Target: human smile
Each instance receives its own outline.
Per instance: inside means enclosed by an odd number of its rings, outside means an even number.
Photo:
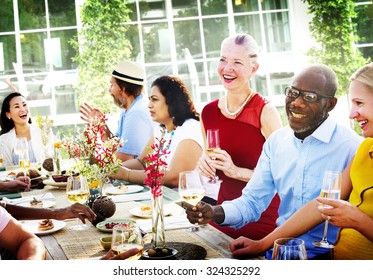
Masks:
[[[296,112],[291,112],[291,114],[294,118],[299,119],[305,118],[307,116],[303,114],[294,113]]]

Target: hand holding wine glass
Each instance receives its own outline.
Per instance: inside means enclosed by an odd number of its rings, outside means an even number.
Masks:
[[[111,250],[115,256],[125,252],[133,248],[136,248],[140,251],[136,254],[127,258],[127,260],[138,260],[142,256],[144,249],[144,245],[140,229],[136,224],[119,224],[114,226],[112,234],[112,241]]]
[[[180,172],[179,177],[179,194],[181,198],[182,199],[186,202],[194,206],[195,206],[201,201],[205,194],[205,190],[204,185],[202,181],[201,174],[196,170],[191,170],[193,171],[188,171]],[[198,230],[198,224],[197,224],[195,229],[193,230]]]
[[[71,204],[77,203],[84,204],[87,202],[90,194],[89,191],[88,184],[84,176],[80,175],[76,176],[71,176],[69,177],[67,182],[66,189],[67,198]],[[84,224],[79,224],[74,226],[70,227],[70,229],[75,230],[83,230],[87,228],[88,228],[88,226]]]
[[[326,171],[324,175],[323,183],[320,197],[327,198],[340,199],[341,186],[342,182],[342,176],[341,172],[331,171]],[[323,236],[321,241],[316,242],[312,243],[317,247],[328,248],[333,248],[334,246],[335,245],[329,243],[327,239],[328,224],[328,220],[326,220],[324,226],[324,231]],[[329,206],[323,205],[325,206],[323,207],[331,207]]]
[[[30,167],[30,163],[28,147],[28,141],[26,137],[17,137],[15,146],[14,151],[15,154],[18,155],[18,162],[20,167],[23,171],[25,176],[27,176],[28,171]]]
[[[206,153],[212,158],[210,159],[216,160],[216,157],[213,155],[215,154],[214,150],[219,149],[220,151],[220,144],[219,129],[208,129],[206,133]],[[216,175],[209,180],[212,180],[210,181],[215,183],[219,181],[219,179]]]

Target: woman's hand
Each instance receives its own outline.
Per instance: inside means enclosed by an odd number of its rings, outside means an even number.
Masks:
[[[356,228],[356,226],[359,222],[359,219],[361,212],[357,207],[346,201],[319,197],[315,199],[321,204],[318,207],[321,214],[324,219],[329,220],[329,223],[333,225],[338,227],[349,228]],[[328,205],[330,207],[324,207]]]

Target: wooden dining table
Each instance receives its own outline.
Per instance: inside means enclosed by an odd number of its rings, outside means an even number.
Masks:
[[[112,233],[99,230],[96,226],[88,222],[88,228],[80,231],[70,229],[71,225],[81,222],[77,219],[70,219],[63,221],[67,224],[59,230],[52,233],[40,236],[44,243],[47,251],[47,259],[53,260],[92,259],[96,259],[106,254],[106,252],[100,244],[100,238],[104,236],[110,236]],[[191,231],[186,228],[178,228],[170,230],[166,230],[166,242],[170,244],[188,244],[205,249],[206,253],[203,259],[210,259],[233,258],[229,248],[232,238],[208,224],[206,225],[201,225],[197,231]],[[128,219],[144,223],[144,218],[138,217],[131,214],[130,210],[145,204],[150,204],[150,200],[144,200],[120,202],[115,202],[116,210],[113,216],[104,220],[108,223],[113,220],[124,219]],[[30,196],[36,196],[47,193],[51,193],[54,196],[55,202],[54,208],[59,208],[69,206],[70,204],[66,197],[66,193],[65,188],[47,185],[42,189],[35,189],[30,192],[21,193],[23,197]],[[186,215],[185,210],[177,203],[179,199],[178,193],[168,188],[164,188],[164,201],[165,207],[171,207],[172,211],[171,216]],[[144,237],[145,243],[150,243],[151,233]],[[189,259],[186,255],[185,259]],[[194,225],[190,224],[191,228]]]

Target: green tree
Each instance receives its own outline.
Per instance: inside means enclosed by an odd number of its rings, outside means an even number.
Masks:
[[[128,25],[122,24],[130,21],[129,15],[131,11],[127,6],[127,2],[120,0],[86,0],[82,7],[81,12],[82,29],[78,33],[78,37],[70,41],[75,50],[77,50],[77,55],[72,59],[78,64],[79,76],[78,83],[75,88],[78,93],[79,102],[87,102],[105,112],[112,112],[118,109],[113,103],[112,98],[108,92],[110,73],[119,61],[129,59],[132,48],[130,43],[126,36]]]
[[[337,74],[339,81],[339,87],[337,92],[337,96],[348,93],[349,82],[348,79],[352,73],[361,66],[369,62],[362,55],[360,51],[354,47],[354,42],[357,41],[356,32],[356,25],[351,20],[357,16],[354,10],[355,5],[355,1],[351,0],[321,1],[319,0],[301,0],[309,5],[309,12],[313,17],[309,27],[313,37],[319,45],[310,49],[308,53],[312,58],[313,61],[323,63],[331,67]]]

